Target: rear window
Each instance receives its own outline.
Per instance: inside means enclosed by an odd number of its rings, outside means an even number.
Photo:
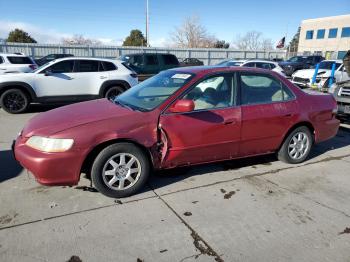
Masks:
[[[173,55],[162,55],[163,59],[165,65],[178,65],[178,61],[176,57]]]
[[[99,71],[112,71],[117,69],[117,68],[113,63],[109,62],[101,61],[102,68],[100,67]]]
[[[99,61],[91,60],[79,60],[79,65],[78,70],[75,71],[77,72],[98,72],[98,67]]]
[[[0,63],[1,65],[4,61],[2,57],[0,55]]]
[[[10,63],[15,64],[31,64],[33,63],[31,59],[29,57],[13,56],[9,56],[7,57]]]

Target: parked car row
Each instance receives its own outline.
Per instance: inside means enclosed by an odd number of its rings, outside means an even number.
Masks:
[[[276,62],[268,60],[251,59],[249,60],[225,60],[217,64],[219,66],[237,66],[252,67],[265,69],[274,71],[278,73],[283,76],[287,76],[286,75],[282,67]]]
[[[345,70],[342,60],[324,60],[319,63],[319,68],[315,80],[315,84],[321,87],[327,84],[326,82],[330,80],[333,63],[335,65],[335,71],[334,76],[335,82],[347,81],[350,77]],[[294,72],[291,79],[293,83],[301,87],[307,88],[312,86],[312,79],[315,73],[315,68],[310,69],[305,69]]]

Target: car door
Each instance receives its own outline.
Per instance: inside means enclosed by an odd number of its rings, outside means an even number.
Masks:
[[[161,165],[165,168],[175,166],[199,163],[233,158],[237,156],[240,137],[241,121],[241,109],[237,104],[237,79],[235,74],[225,74],[212,76],[204,79],[194,86],[180,98],[189,99],[194,101],[195,107],[193,111],[185,113],[173,113],[166,111],[160,116],[159,125],[166,139],[166,143],[167,151],[164,157]],[[206,87],[203,92],[199,86],[205,82]],[[208,86],[207,83],[214,83]]]
[[[74,82],[76,86],[75,90],[77,91],[77,94],[84,95],[98,95],[100,88],[104,82],[109,79],[109,72],[105,71],[102,65],[101,61],[88,59],[79,59],[75,61],[74,76]]]
[[[74,64],[74,60],[65,60],[63,61],[59,61],[43,69],[35,75],[34,86],[38,97],[48,97],[67,96],[72,95],[79,94],[79,87],[74,79],[75,79],[75,73],[73,72]]]
[[[294,94],[280,81],[268,74],[245,72],[241,72],[239,78],[241,99],[242,117],[242,125],[240,151],[239,154],[242,156],[253,155],[275,151],[279,146],[286,132],[294,122],[297,117],[297,103]]]

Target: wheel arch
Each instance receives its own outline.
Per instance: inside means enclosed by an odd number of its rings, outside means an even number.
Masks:
[[[10,89],[19,89],[26,93],[29,97],[31,101],[35,101],[37,98],[37,97],[33,88],[27,83],[18,81],[13,81],[15,82],[8,82],[0,83],[0,96],[6,91]]]
[[[280,143],[278,150],[280,149],[283,144],[285,140],[289,135],[292,131],[299,127],[305,126],[306,127],[310,130],[312,137],[312,143],[314,143],[315,139],[315,129],[311,122],[305,121],[301,121],[303,122],[299,122],[290,127],[286,133],[285,134],[281,142]]]
[[[121,86],[124,90],[125,91],[131,87],[129,83],[127,81],[123,80],[108,80],[102,84],[100,89],[99,94],[100,97],[104,97],[105,93],[109,87],[114,86]]]
[[[134,145],[141,149],[145,154],[150,162],[152,168],[154,165],[154,159],[150,148],[148,148],[134,140],[130,139],[122,138],[115,138],[117,139],[113,139],[105,141],[97,145],[91,149],[89,153],[85,156],[84,160],[81,166],[80,173],[85,173],[89,178],[90,174],[90,173],[93,163],[97,156],[102,150],[110,145],[118,143],[129,143]]]

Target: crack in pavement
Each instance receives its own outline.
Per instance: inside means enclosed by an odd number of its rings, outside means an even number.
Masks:
[[[192,239],[193,239],[193,243],[195,247],[201,254],[202,255],[206,255],[214,257],[216,262],[224,262],[224,261],[218,254],[191,226],[176,212],[174,208],[173,208],[159,195],[152,189],[153,191],[162,202],[171,210],[186,227],[190,230]]]
[[[37,223],[39,222],[46,221],[62,217],[71,216],[69,215],[74,215],[91,211],[93,211],[110,207],[122,205],[118,202],[114,202],[116,203],[112,204],[101,206],[83,210],[63,214],[35,220],[17,224],[0,228],[0,231],[3,230],[12,228],[26,225],[31,224]],[[149,199],[157,198],[157,196],[148,196],[150,197],[146,197],[138,199],[122,202],[125,204],[132,203]]]
[[[345,155],[337,156],[338,157],[330,156],[326,158],[316,161],[303,164],[304,165],[299,165],[282,168],[271,170],[260,173],[251,174],[224,180],[219,181],[207,184],[179,190],[163,194],[158,195],[150,186],[150,189],[156,194],[153,196],[132,200],[123,202],[123,204],[127,204],[131,203],[145,200],[150,199],[157,198],[160,196],[166,196],[195,189],[204,188],[216,185],[234,181],[242,179],[247,179],[247,178],[263,176],[265,175],[278,173],[282,171],[299,168],[300,167],[307,166],[315,164],[337,160],[347,161],[342,159],[350,156],[350,154]],[[45,218],[26,222],[9,226],[3,227],[0,228],[0,232],[2,230],[40,222],[62,217],[68,216],[101,209],[121,205],[118,203],[113,203],[115,204],[106,205],[88,209],[63,214]],[[322,205],[322,203],[319,204]]]

